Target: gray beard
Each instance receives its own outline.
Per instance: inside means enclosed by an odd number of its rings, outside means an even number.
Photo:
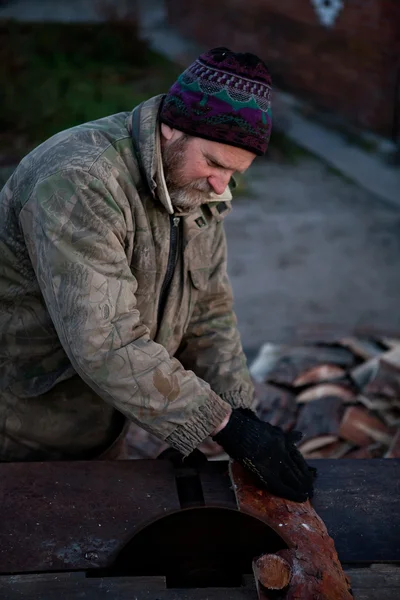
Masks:
[[[190,187],[193,185],[181,187],[173,187],[168,190],[173,207],[183,211],[191,211],[210,201],[210,194],[212,190],[207,182],[208,189],[203,191],[197,188]]]
[[[186,184],[182,184],[183,176],[181,166],[184,160],[185,150],[189,137],[184,135],[168,146],[163,147],[163,165],[166,183],[173,207],[181,211],[188,212],[192,211],[201,205],[210,201],[210,195],[213,191],[212,188],[206,180],[199,180]]]

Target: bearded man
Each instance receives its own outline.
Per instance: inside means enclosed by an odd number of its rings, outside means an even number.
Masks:
[[[235,172],[245,172],[256,156],[266,153],[271,127],[270,101],[271,81],[267,67],[257,56],[217,48],[200,56],[179,78],[166,95],[148,99],[129,113],[121,113],[69,129],[50,138],[24,158],[2,190],[0,202],[0,461],[65,460],[117,457],[128,422],[133,421],[186,456],[211,435],[229,455],[251,470],[272,493],[303,502],[312,494],[313,474],[296,448],[297,433],[288,434],[258,419],[254,411],[254,394],[232,307],[232,293],[227,274],[227,256],[223,222],[231,207],[230,181]]]

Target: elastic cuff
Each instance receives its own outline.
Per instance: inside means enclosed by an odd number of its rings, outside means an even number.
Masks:
[[[178,450],[186,456],[191,453],[194,449],[210,435],[229,413],[230,409],[229,405],[218,397],[216,394],[213,394],[208,401],[197,409],[193,417],[184,424],[177,427],[165,440],[168,444]]]
[[[234,409],[239,408],[248,408],[254,411],[256,403],[253,394],[244,394],[243,392],[233,391],[231,392],[220,393],[220,397],[226,402]]]

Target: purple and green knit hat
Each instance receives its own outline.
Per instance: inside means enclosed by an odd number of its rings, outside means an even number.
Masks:
[[[213,49],[203,54],[186,69],[172,86],[164,99],[160,112],[160,121],[187,134],[242,148],[259,155],[266,154],[272,126],[271,103],[271,79],[268,69],[262,60],[250,53],[236,53],[222,47]]]

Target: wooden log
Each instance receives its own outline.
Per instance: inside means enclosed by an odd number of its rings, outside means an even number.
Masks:
[[[400,458],[400,430],[399,430],[394,437],[392,441],[392,443],[388,450],[389,451],[385,454],[385,458]]]
[[[394,432],[377,418],[370,414],[368,410],[362,407],[351,406],[346,409],[340,426],[339,433],[340,437],[359,446],[367,446],[373,442],[378,442],[386,446],[390,445],[394,436]]]
[[[331,384],[327,383],[314,386],[307,389],[297,396],[297,403],[304,403],[314,401],[326,397],[335,397],[346,403],[350,403],[357,402],[354,393],[346,387],[335,384]]]
[[[293,382],[293,387],[300,387],[313,384],[330,382],[344,378],[346,374],[345,370],[339,366],[332,364],[322,364],[309,369],[300,374]]]
[[[351,370],[351,378],[365,397],[372,398],[376,396],[397,399],[400,397],[400,368],[398,364],[399,356],[399,351],[396,349],[382,354],[378,357],[373,358]]]
[[[341,398],[327,396],[304,405],[299,412],[296,428],[303,433],[302,443],[312,438],[320,436],[338,436],[338,434],[344,410]]]
[[[254,379],[259,382],[268,382],[273,384],[291,386],[295,380],[299,376],[306,370],[328,363],[342,367],[351,367],[355,365],[354,357],[350,351],[342,347],[331,345],[287,346],[283,346],[271,344],[265,344],[260,350],[258,355],[251,366],[250,371]]]
[[[258,567],[257,576],[260,583],[270,584],[269,572],[276,585],[283,585],[286,577],[290,576],[286,591],[280,597],[286,600],[310,600],[317,597],[326,600],[350,600],[352,596],[350,589],[350,583],[343,571],[332,539],[330,538],[324,523],[314,510],[310,502],[298,503],[274,496],[264,489],[260,489],[246,470],[237,463],[230,462],[230,473],[234,488],[239,509],[263,521],[281,536],[288,548],[274,553],[285,562],[267,560],[267,567],[265,576],[261,574],[263,562]],[[268,588],[264,585],[258,587],[259,600],[276,598],[276,590],[285,588]],[[279,562],[281,570],[268,569],[268,563],[276,567]]]
[[[266,421],[275,426],[281,427],[284,431],[288,431],[293,428],[297,418],[297,412],[298,408],[295,395],[289,390],[269,384],[255,382],[255,395],[257,403],[257,414],[262,420]]]
[[[260,583],[266,590],[283,590],[289,585],[292,575],[292,570],[288,562],[284,559],[276,554],[265,554],[253,561],[253,572],[255,577],[257,588]]]
[[[355,337],[345,337],[340,340],[340,344],[346,347],[353,352],[354,355],[365,360],[373,358],[380,355],[383,351],[381,345],[375,341],[370,339]]]
[[[302,454],[308,459],[337,459],[342,458],[348,454],[355,446],[347,442],[336,439],[336,440],[326,444],[327,443],[311,446],[312,439],[310,442],[306,442],[301,449]]]

